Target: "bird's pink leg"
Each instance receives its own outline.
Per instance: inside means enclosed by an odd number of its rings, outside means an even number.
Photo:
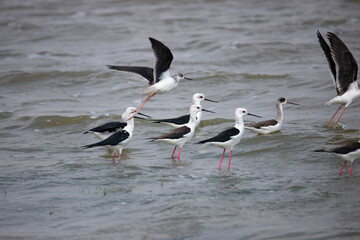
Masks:
[[[173,156],[177,147],[176,145],[172,153],[171,158],[173,158]]]
[[[119,153],[118,163],[119,162],[120,164],[121,154],[122,153]]]
[[[114,151],[113,158],[113,164],[115,161],[116,153]]]
[[[342,116],[344,112],[346,109],[346,108],[345,106],[339,117],[335,122],[334,124],[334,128],[336,128],[336,125]]]
[[[154,92],[147,96],[143,101],[137,108],[135,112],[128,120],[131,120],[140,110],[147,101],[157,93],[161,90],[158,90]]]
[[[182,148],[180,147],[179,146],[179,151],[177,156],[178,160],[181,159],[179,158],[180,154]]]
[[[352,168],[352,165],[353,163],[351,161],[349,173],[351,177]]]
[[[230,150],[230,153],[228,165],[228,172],[230,170],[230,166],[232,154],[232,150]]]
[[[342,166],[342,167],[339,172],[338,175],[341,175],[343,169],[347,161],[345,161],[343,165]]]
[[[223,152],[220,162],[218,166],[218,170],[220,170],[221,166],[224,156],[226,149],[224,149]]]
[[[328,120],[327,125],[329,125],[332,120],[336,115],[339,111],[341,109],[342,105],[340,105],[340,106],[332,117]]]

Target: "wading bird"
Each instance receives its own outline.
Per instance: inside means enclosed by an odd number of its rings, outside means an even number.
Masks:
[[[351,162],[350,163],[350,167],[349,174],[351,175],[353,161],[360,158],[360,139],[359,141],[346,144],[340,147],[329,149],[322,149],[314,151],[316,152],[324,152],[333,153],[337,156],[343,158],[345,161],[342,166],[338,174],[339,175],[341,175],[343,169],[347,161]]]
[[[360,97],[360,91],[358,87],[357,80],[357,76],[358,68],[357,63],[352,54],[343,42],[334,33],[328,32],[327,37],[330,43],[330,48],[318,30],[317,33],[318,40],[323,51],[325,55],[329,65],[329,70],[332,76],[337,93],[337,96],[332,99],[326,103],[327,105],[334,104],[341,104],[333,116],[327,121],[328,126],[332,120],[336,115],[344,104],[345,106],[341,113],[335,122],[333,127],[336,127],[336,125],[349,105],[356,99]]]
[[[107,138],[101,141],[96,143],[83,146],[81,147],[84,149],[95,147],[105,147],[113,151],[113,163],[115,160],[116,154],[116,152],[119,156],[118,160],[120,164],[121,155],[122,151],[125,146],[127,146],[133,135],[134,127],[134,120],[132,117],[129,121],[129,117],[133,114],[137,112],[135,107],[128,107],[124,113],[122,115],[122,120],[128,124],[123,128],[124,129],[118,131],[111,135]]]
[[[228,166],[228,170],[230,170],[230,166],[232,154],[232,151],[233,147],[239,143],[244,133],[244,126],[243,117],[247,115],[255,116],[256,117],[261,117],[247,112],[248,111],[244,108],[237,108],[235,111],[235,126],[224,131],[220,133],[214,137],[204,140],[198,142],[198,144],[208,144],[216,146],[223,148],[223,152],[218,168],[218,170],[220,170],[226,149],[230,149],[230,152]]]
[[[278,99],[276,103],[277,113],[276,117],[273,119],[268,120],[264,121],[246,124],[245,125],[245,129],[247,129],[251,130],[260,134],[268,134],[273,132],[280,131],[282,126],[283,120],[283,105],[288,104],[298,105],[300,104],[293,103],[286,100],[286,99],[282,97]]]
[[[161,135],[157,137],[151,138],[152,140],[150,141],[163,141],[170,144],[175,145],[175,147],[171,156],[171,159],[173,156],[178,145],[179,149],[177,157],[178,161],[180,158],[180,153],[182,148],[184,144],[191,140],[194,134],[196,126],[196,120],[199,116],[200,113],[201,115],[202,107],[199,105],[192,105],[190,108],[190,117],[189,121],[186,125],[179,128],[177,128],[168,133]]]

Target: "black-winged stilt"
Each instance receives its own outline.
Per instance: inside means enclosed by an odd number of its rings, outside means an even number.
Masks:
[[[360,91],[358,87],[357,80],[357,74],[358,68],[357,63],[349,49],[346,46],[334,33],[328,32],[327,37],[330,43],[330,48],[318,30],[317,35],[319,43],[322,48],[328,62],[329,66],[329,70],[332,76],[337,93],[337,96],[330,100],[325,104],[341,104],[333,116],[327,122],[329,126],[329,124],[339,111],[344,104],[345,106],[338,118],[334,124],[334,128],[336,125],[342,116],[344,112],[352,102],[356,99],[360,97]]]
[[[173,156],[178,145],[179,149],[177,157],[178,161],[180,158],[180,153],[182,148],[184,144],[191,140],[194,134],[196,126],[196,120],[199,116],[200,113],[201,115],[202,107],[199,105],[192,105],[190,108],[190,117],[189,121],[186,125],[179,128],[177,128],[168,133],[161,135],[157,137],[151,138],[152,140],[150,141],[163,141],[170,144],[175,145],[175,147],[171,156],[171,159]]]
[[[123,130],[118,131],[111,135],[107,138],[99,142],[92,144],[82,146],[83,150],[84,149],[95,147],[105,147],[113,151],[114,152],[113,157],[113,162],[114,162],[116,154],[120,154],[118,160],[120,164],[121,155],[123,148],[128,144],[132,137],[134,129],[134,120],[132,117],[129,121],[129,117],[133,114],[137,112],[135,107],[128,107],[124,113],[122,115],[122,120],[128,124],[122,129]]]
[[[101,140],[103,140],[107,138],[114,133],[122,129],[127,126],[127,122],[124,122],[115,121],[111,122],[108,122],[106,123],[93,128],[83,133],[85,134],[92,133]],[[138,112],[138,114],[146,117],[150,117],[151,116]],[[134,118],[141,119],[145,119],[140,117],[134,116]],[[127,121],[127,119],[124,120]]]
[[[251,130],[257,133],[262,134],[268,134],[273,132],[280,131],[282,126],[283,120],[283,105],[288,104],[298,105],[300,104],[290,102],[285,99],[286,98],[280,97],[282,98],[278,98],[276,103],[277,113],[276,117],[273,119],[257,122],[253,123],[245,124],[245,129]]]
[[[149,38],[156,60],[154,68],[133,66],[121,66],[107,65],[108,68],[121,71],[133,73],[137,74],[148,80],[150,86],[141,93],[145,95],[148,95],[143,101],[137,108],[137,113],[148,100],[158,92],[165,92],[169,91],[173,89],[178,85],[179,81],[184,79],[189,80],[194,80],[184,76],[182,73],[178,73],[171,77],[169,69],[173,58],[173,56],[169,48],[159,41],[153,38]],[[130,116],[131,119],[134,115]]]
[[[360,140],[358,141],[349,143],[344,145],[340,147],[329,149],[322,149],[314,151],[316,152],[324,152],[333,153],[338,156],[344,159],[345,161],[341,168],[341,169],[338,174],[339,175],[341,175],[343,169],[347,161],[351,162],[350,163],[350,167],[349,174],[351,175],[353,161],[360,158]]]
[[[174,128],[178,128],[183,126],[188,123],[190,118],[190,114],[186,114],[188,115],[183,115],[179,117],[175,118],[161,119],[156,119],[152,121],[155,123],[162,123],[170,126]],[[206,101],[208,101],[217,103],[219,102],[206,98],[205,98],[204,94],[200,93],[195,93],[193,96],[193,97],[192,101],[194,105],[201,105],[201,102],[205,100]],[[199,116],[196,121],[197,121],[196,126],[198,126],[201,120],[201,114],[200,112]],[[203,111],[212,113],[216,113],[215,112],[204,109],[201,110]]]
[[[230,152],[228,166],[228,170],[230,170],[230,166],[232,154],[232,151],[233,147],[239,143],[244,133],[244,127],[243,116],[248,115],[254,116],[257,117],[261,117],[247,112],[248,111],[244,108],[237,108],[235,111],[235,126],[224,131],[220,133],[214,137],[204,140],[198,142],[198,144],[208,144],[220,147],[224,149],[223,152],[218,168],[218,170],[220,170],[222,162],[226,149],[230,149]]]

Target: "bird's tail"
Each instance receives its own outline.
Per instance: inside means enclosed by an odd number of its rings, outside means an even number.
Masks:
[[[204,140],[203,140],[196,143],[197,144],[204,144],[208,142],[210,140],[208,139]]]
[[[94,144],[92,144],[81,146],[82,149],[86,149],[98,146],[101,146],[96,143]]]
[[[150,141],[148,142],[153,142],[158,138],[154,137],[150,137],[152,138],[145,138]]]

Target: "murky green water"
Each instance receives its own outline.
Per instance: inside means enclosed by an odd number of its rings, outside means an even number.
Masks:
[[[335,146],[359,137],[359,102],[353,103],[343,117],[339,129],[326,128],[325,123],[338,107],[323,105],[336,94],[322,51],[317,42],[315,30],[337,32],[359,62],[360,1],[194,1],[176,2],[158,1],[12,1],[0,2],[0,107],[0,239],[263,239],[357,239],[360,235],[359,175],[360,169],[355,161],[352,179],[348,175],[348,165],[340,178],[336,175],[343,162],[332,155],[313,153],[314,149]],[[204,102],[203,106],[217,114],[205,113],[193,140],[182,148],[181,162],[169,160],[173,147],[162,143],[150,143],[146,138],[170,131],[169,127],[136,120],[133,140],[123,154],[121,164],[113,164],[110,156],[105,149],[80,150],[80,146],[98,141],[94,136],[82,134],[85,130],[111,120],[118,120],[127,106],[137,106],[143,98],[139,94],[147,85],[140,77],[107,70],[105,64],[141,65],[152,67],[153,57],[148,36],[162,40],[173,51],[172,73],[182,72],[197,81],[183,81],[175,91],[153,97],[141,111],[155,118],[174,117],[187,113],[194,93],[201,92],[220,104]],[[234,149],[231,171],[226,171],[226,158],[221,171],[216,170],[223,150],[215,147],[194,144],[234,124],[234,108],[243,107],[267,119],[275,116],[275,101],[281,95],[301,106],[285,105],[285,121],[281,132],[261,137],[246,130],[243,141]],[[255,121],[259,119],[247,116],[245,121]]]

